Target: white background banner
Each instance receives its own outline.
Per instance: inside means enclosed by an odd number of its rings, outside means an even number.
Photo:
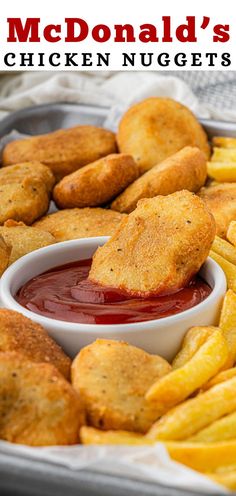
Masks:
[[[29,1],[10,0],[1,4],[0,27],[0,70],[99,70],[123,70],[127,71],[140,70],[236,70],[236,11],[234,2],[227,0],[223,2],[196,2],[169,0],[162,2],[147,0],[142,2],[123,0],[116,2],[109,0],[92,0],[59,2],[42,0],[41,3]]]

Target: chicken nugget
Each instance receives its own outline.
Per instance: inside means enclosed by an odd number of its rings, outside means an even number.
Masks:
[[[123,220],[115,233],[105,245],[97,249],[94,255],[89,275],[89,279],[102,285],[121,289],[134,296],[146,297],[152,295],[169,294],[185,287],[198,271],[208,255],[215,235],[215,223],[213,217],[201,199],[194,194],[187,191],[180,191],[167,196],[158,196],[154,198],[140,200],[136,209]]]
[[[215,183],[206,187],[202,188],[198,194],[200,198],[204,201],[209,209],[212,213],[215,219],[216,225],[216,231],[217,235],[223,238],[226,238],[227,230],[229,225],[231,221],[236,219],[236,183],[221,183],[219,184]]]
[[[85,238],[97,236],[110,236],[115,232],[124,216],[126,215],[106,209],[98,208],[87,208],[81,209],[75,208],[60,211],[46,216],[33,224],[35,228],[48,231],[55,237],[56,241],[64,241],[74,239]]]
[[[2,275],[5,270],[8,266],[10,258],[11,251],[11,247],[6,244],[2,236],[0,234],[0,276]]]
[[[139,200],[143,198],[151,198],[158,195],[167,195],[183,189],[195,192],[199,190],[204,184],[207,176],[206,159],[204,154],[197,147],[186,147],[181,150],[154,167],[148,171],[135,181],[119,196],[112,203],[111,208],[117,211],[129,213],[135,209]]]
[[[51,338],[49,336],[42,326],[36,323],[19,313],[8,309],[0,309],[0,352],[9,352],[14,351],[24,355],[25,358],[37,363],[40,362],[50,363],[56,367],[66,379],[70,379],[70,372],[71,360],[63,351],[59,345]]]
[[[12,352],[0,353],[0,439],[19,444],[25,444],[31,446],[70,445],[78,442],[78,430],[84,422],[84,416],[80,400],[77,393],[54,366],[44,363],[34,363],[18,353]]]
[[[28,226],[21,222],[17,222],[13,220],[9,220],[4,223],[4,225],[0,227],[0,235],[4,240],[6,244],[11,250],[9,261],[9,265],[11,264],[24,255],[42,247],[50,245],[56,242],[55,238],[53,237],[51,233],[38,229],[37,230],[32,227]]]
[[[54,200],[59,208],[86,207],[96,207],[108,203],[120,193],[139,176],[138,166],[130,155],[120,154],[112,154],[88,165],[77,171],[63,178],[55,187],[53,193]]]
[[[24,162],[30,162],[36,159],[49,167],[54,174],[57,180],[94,161],[100,158],[116,151],[116,146],[115,135],[110,131],[93,126],[78,126],[68,129],[62,129],[48,134],[35,136],[28,138],[11,142],[4,147],[2,158],[3,166]]]
[[[72,384],[79,393],[85,408],[87,419],[90,425],[104,429],[123,429],[145,433],[159,415],[158,410],[146,402],[145,395],[148,389],[157,379],[170,372],[171,366],[161,357],[149,354],[142,350],[126,343],[112,340],[99,339],[90,345],[82,349],[72,363]]]
[[[45,185],[40,181],[34,178],[29,177],[24,179],[20,183],[0,184],[0,224],[3,224],[6,220],[11,219],[18,221],[22,221],[26,224],[32,224],[37,219],[47,212],[49,205],[49,197]]]
[[[207,158],[209,158],[210,150],[206,133],[191,111],[186,107],[172,99],[151,97],[140,102],[134,105],[125,113],[120,122],[117,139],[120,152],[131,154],[139,165],[141,173],[145,172],[168,157],[180,150],[186,146],[195,146],[201,149]]]
[[[6,167],[0,169],[0,185],[3,185],[22,182],[23,179],[29,177],[34,178],[44,183],[49,194],[51,192],[55,183],[55,178],[49,167],[39,162],[35,161],[31,162],[22,163]]]

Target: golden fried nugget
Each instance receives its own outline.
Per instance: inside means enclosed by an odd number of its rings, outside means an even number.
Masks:
[[[135,209],[139,200],[143,198],[151,198],[158,195],[167,195],[183,189],[196,192],[204,185],[207,176],[206,163],[206,159],[203,153],[197,147],[185,147],[180,151],[153,167],[134,182],[119,196],[112,203],[111,208],[120,212],[124,212],[129,213]]]
[[[97,208],[87,208],[81,209],[75,208],[60,211],[46,216],[34,223],[34,227],[50,232],[54,236],[57,241],[61,241],[98,236],[110,236],[115,232],[125,215],[107,209]]]
[[[58,183],[54,189],[53,196],[58,208],[87,207],[94,207],[108,203],[120,193],[139,176],[138,166],[130,155],[120,154],[112,154],[84,167],[65,177]]]
[[[0,227],[0,235],[4,240],[6,244],[11,250],[9,261],[9,265],[11,264],[24,255],[42,247],[50,245],[56,242],[55,238],[48,232],[28,226],[21,222],[17,222],[13,220],[9,220],[4,223],[4,225]]]
[[[220,184],[214,184],[207,187],[202,188],[198,194],[205,202],[212,213],[215,219],[216,223],[216,231],[217,235],[225,239],[227,231],[229,225],[232,220],[236,219],[236,183],[222,183]]]
[[[11,142],[4,148],[2,158],[3,166],[29,161],[30,162],[36,159],[50,168],[57,179],[59,179],[92,162],[100,158],[116,151],[116,146],[115,135],[110,131],[93,126],[77,126],[69,129],[62,129],[48,134],[36,136]]]
[[[22,221],[26,224],[32,224],[37,219],[47,212],[49,205],[49,197],[45,185],[40,181],[34,178],[29,177],[24,179],[19,183],[12,183],[4,185],[0,184],[0,224],[3,224],[6,220],[11,219],[18,221]]]
[[[53,364],[68,380],[70,377],[70,372],[71,360],[63,351],[59,345],[52,339],[48,335],[42,326],[32,321],[18,312],[6,309],[0,309],[0,352],[9,352],[14,351],[24,355],[25,358],[35,362],[44,362]]]
[[[99,339],[92,344],[82,349],[73,362],[72,367],[72,384],[79,393],[84,404],[89,424],[102,429],[121,429],[145,433],[159,415],[159,411],[148,404],[145,400],[144,396],[151,384],[171,370],[170,364],[160,357],[149,354],[140,349],[123,342]]]
[[[198,271],[208,255],[215,233],[215,225],[213,217],[204,204],[196,195],[187,191],[180,191],[167,196],[160,196],[150,199],[140,200],[136,209],[124,219],[110,240],[103,246],[96,250],[89,275],[89,279],[103,285],[122,289],[133,295],[144,296],[170,293],[184,287]]]
[[[0,276],[2,275],[5,270],[8,266],[10,258],[11,251],[11,247],[6,244],[3,237],[2,237],[0,233]]]
[[[79,429],[84,421],[84,415],[78,395],[55,367],[50,364],[42,363],[33,363],[20,354],[13,352],[0,353],[0,438],[14,443],[32,446],[69,445],[77,443]]]
[[[0,169],[0,186],[8,184],[22,182],[22,180],[29,177],[37,179],[43,182],[49,194],[51,192],[55,183],[55,179],[53,174],[49,167],[41,163],[36,161],[22,163],[6,167]]]
[[[210,150],[206,134],[202,127],[189,109],[181,104],[169,98],[159,98],[153,97],[144,100],[132,106],[123,116],[120,123],[117,137],[119,149],[122,153],[127,153],[132,155],[139,166],[142,173],[159,163],[186,146],[196,146],[202,150],[208,159]]]

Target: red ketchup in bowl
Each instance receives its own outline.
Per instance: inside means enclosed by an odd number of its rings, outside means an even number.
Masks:
[[[16,296],[16,300],[23,306],[33,312],[50,318],[74,323],[97,324],[105,325],[112,324],[125,324],[158,319],[177,314],[195,306],[204,300],[211,293],[212,289],[199,275],[195,276],[185,288],[169,295],[144,298],[135,298],[120,290],[98,285],[88,280],[92,259],[82,260],[57,267],[35,277],[22,286]]]

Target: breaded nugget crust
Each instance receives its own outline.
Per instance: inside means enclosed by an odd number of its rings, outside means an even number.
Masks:
[[[169,98],[159,98],[153,97],[144,100],[134,105],[125,113],[120,122],[117,139],[120,152],[131,154],[140,167],[140,171],[143,173],[186,146],[196,146],[202,150],[208,159],[210,150],[207,140],[207,135],[195,117],[189,109],[181,104]]]
[[[4,240],[6,244],[11,250],[9,262],[9,265],[18,259],[26,254],[42,247],[47,246],[56,242],[55,238],[53,237],[51,233],[41,230],[40,229],[36,230],[32,227],[28,226],[21,222],[17,222],[13,220],[9,220],[4,223],[4,225],[0,227],[0,235]]]
[[[154,420],[158,418],[159,412],[145,401],[145,394],[150,386],[159,378],[171,371],[171,366],[163,359],[158,356],[148,354],[140,349],[123,342],[99,339],[92,344],[82,349],[73,362],[72,367],[72,383],[75,389],[79,392],[85,407],[88,423],[102,429],[122,429],[141,432],[146,432]]]
[[[117,211],[129,213],[135,209],[139,200],[143,198],[151,198],[158,195],[167,195],[183,189],[195,192],[199,190],[204,184],[207,176],[206,159],[204,154],[197,147],[185,147],[180,151],[165,160],[161,163],[155,166],[144,174],[134,182],[117,198],[112,203],[111,208]]]
[[[227,230],[229,225],[231,221],[236,219],[236,183],[223,183],[217,184],[215,183],[207,187],[201,189],[199,193],[200,198],[204,201],[209,209],[212,213],[215,219],[216,225],[216,231],[217,235],[223,238],[226,238]]]
[[[34,178],[29,177],[24,179],[19,183],[12,183],[3,185],[0,185],[0,224],[3,224],[6,220],[11,219],[18,221],[22,221],[26,224],[31,224],[38,218],[45,214],[49,206],[49,197],[45,185],[40,181]]]
[[[34,227],[50,232],[54,236],[57,241],[61,241],[98,236],[109,236],[113,234],[118,227],[121,221],[125,216],[125,214],[121,214],[110,210],[99,208],[87,208],[81,209],[75,208],[60,211],[46,216],[41,219],[34,224]]]
[[[70,376],[70,370],[71,360],[63,351],[59,345],[52,339],[48,335],[42,326],[36,323],[19,313],[11,310],[4,309],[0,309],[0,352],[9,352],[14,351],[22,354],[25,358],[35,362],[41,362],[50,363],[56,367],[68,380]]]
[[[10,257],[11,249],[5,242],[3,238],[0,233],[0,277],[2,274],[8,266]]]
[[[58,183],[54,189],[53,196],[56,203],[59,208],[88,207],[94,207],[106,204],[114,198],[139,176],[138,166],[130,155],[120,154],[112,154],[84,167],[70,175],[66,176]]]
[[[180,191],[167,196],[158,196],[151,199],[140,200],[136,209],[124,219],[115,233],[105,245],[97,249],[93,258],[89,279],[102,285],[122,289],[133,295],[144,296],[163,294],[168,294],[184,287],[199,270],[208,254],[215,235],[215,223],[213,217],[203,202],[194,194],[187,191]]]
[[[60,130],[47,134],[10,142],[4,149],[2,159],[4,166],[18,163],[37,160],[50,167],[56,178],[59,179],[66,175],[71,173],[83,166],[111,153],[116,153],[116,146],[115,135],[110,131],[93,126],[77,126],[73,128]]]
[[[23,179],[30,177],[34,178],[44,183],[49,194],[51,192],[55,183],[55,179],[53,174],[49,167],[41,163],[36,161],[31,162],[27,162],[5,167],[0,168],[0,185],[22,182]]]
[[[71,386],[53,365],[44,363],[34,363],[25,359],[22,355],[12,352],[6,353],[0,353],[0,439],[6,440],[15,443],[33,446],[70,445],[78,442],[78,431],[83,423],[84,418],[83,413],[78,395]]]

